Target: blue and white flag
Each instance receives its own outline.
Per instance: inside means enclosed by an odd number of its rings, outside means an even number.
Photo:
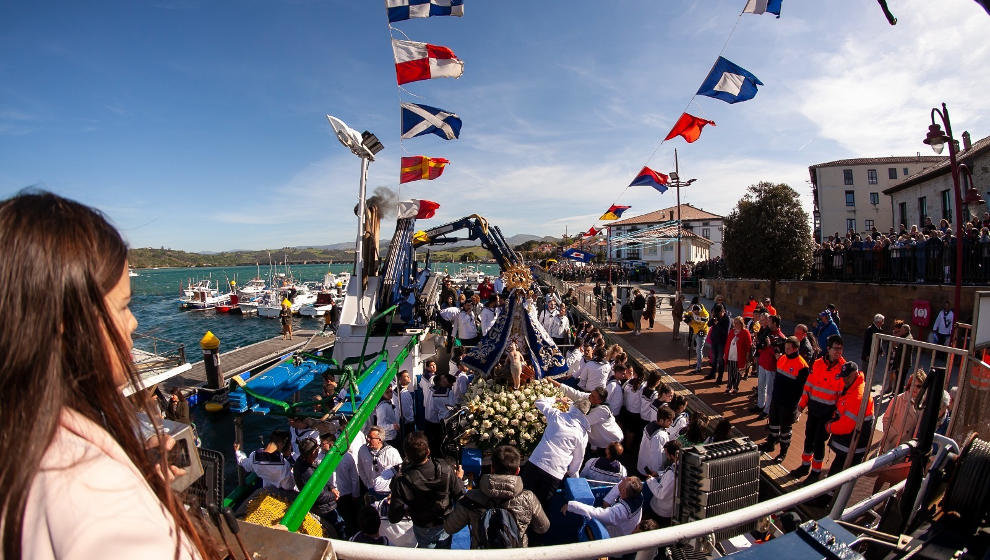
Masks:
[[[779,20],[780,15],[782,0],[747,0],[747,4],[744,8],[742,13],[762,14],[767,13],[775,14]]]
[[[407,139],[428,134],[435,134],[440,137],[449,140],[458,138],[462,123],[457,115],[444,110],[424,105],[409,103],[401,103],[401,139]]]
[[[463,0],[385,0],[389,22],[395,22],[415,18],[423,18],[435,16],[456,16],[461,17],[464,13]]]
[[[757,94],[757,85],[764,85],[756,76],[725,58],[720,56],[698,91],[697,94],[719,99],[731,104],[751,99]]]
[[[592,253],[571,248],[564,251],[562,254],[562,257],[577,261],[585,262],[589,262],[595,257]]]

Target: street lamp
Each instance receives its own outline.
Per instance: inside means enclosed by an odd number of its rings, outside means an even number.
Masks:
[[[358,296],[358,321],[365,319],[363,307],[361,303],[363,296],[362,266],[363,264],[362,245],[365,222],[367,173],[370,162],[375,160],[374,156],[385,148],[374,134],[367,131],[359,134],[356,130],[347,126],[343,121],[327,114],[326,116],[340,143],[361,159],[361,170],[359,191],[358,212],[359,225],[355,248],[356,252],[354,272]]]
[[[968,210],[970,218],[978,217],[986,202],[982,197],[979,192],[974,186],[971,170],[967,164],[960,164],[959,167],[961,175],[965,180],[963,186],[968,185],[963,203],[964,207]]]
[[[931,123],[927,134],[923,142],[931,147],[936,154],[940,154],[948,143],[951,177],[953,182],[956,220],[956,267],[955,276],[954,309],[957,314],[961,311],[960,305],[962,280],[962,238],[963,232],[962,225],[963,217],[962,208],[963,200],[960,185],[960,165],[957,160],[957,145],[952,136],[949,114],[946,104],[942,103],[941,110],[934,107],[931,111]],[[945,133],[935,119],[935,115],[939,116],[945,128]],[[971,198],[967,196],[967,203]],[[977,192],[976,199],[980,198]]]
[[[677,288],[675,296],[681,295],[682,291],[682,274],[681,251],[681,215],[680,188],[689,186],[696,181],[695,177],[684,182],[681,181],[679,175],[679,166],[677,150],[675,147],[675,170],[669,174],[671,184],[676,190],[677,216],[677,249],[676,258]]]

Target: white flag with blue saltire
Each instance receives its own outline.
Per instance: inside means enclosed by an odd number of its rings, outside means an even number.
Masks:
[[[407,139],[428,134],[434,134],[444,139],[449,140],[458,138],[462,122],[456,114],[437,108],[419,104],[407,103],[401,103],[401,139]]]
[[[747,3],[743,10],[743,13],[761,14],[768,13],[775,14],[779,20],[780,15],[782,0],[747,0]]]
[[[464,13],[463,0],[385,0],[389,22],[395,22],[415,18],[423,18],[437,16],[456,16],[461,17]]]

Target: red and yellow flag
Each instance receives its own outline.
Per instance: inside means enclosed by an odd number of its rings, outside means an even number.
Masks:
[[[417,180],[431,180],[437,178],[443,173],[444,167],[450,162],[446,159],[442,158],[432,158],[424,156],[414,156],[410,157],[401,157],[400,183],[405,183]]]

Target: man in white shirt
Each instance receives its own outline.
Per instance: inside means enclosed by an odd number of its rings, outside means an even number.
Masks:
[[[577,501],[569,501],[564,507],[564,513],[575,513],[590,519],[595,519],[603,523],[608,531],[610,537],[617,537],[632,534],[642,519],[642,507],[643,503],[642,488],[642,483],[638,477],[633,476],[625,478],[606,495],[601,508],[587,505]]]
[[[944,345],[948,342],[949,337],[951,334],[954,321],[954,313],[950,306],[950,302],[946,300],[943,304],[943,309],[939,311],[932,326],[932,331],[929,337],[929,342]]]
[[[616,420],[612,411],[606,402],[607,393],[604,387],[599,387],[590,392],[584,392],[559,383],[555,380],[550,380],[553,384],[561,389],[567,397],[575,401],[587,400],[591,406],[586,416],[590,426],[588,438],[588,443],[592,456],[600,456],[609,444],[623,441],[623,432]]]
[[[535,401],[534,405],[546,418],[547,425],[541,440],[531,454],[528,461],[523,467],[520,475],[523,480],[524,488],[533,492],[543,505],[548,504],[566,475],[577,476],[582,465],[590,426],[585,414],[591,409],[588,401],[580,401],[572,403],[566,399],[561,402],[570,406],[565,413],[556,408],[557,401],[553,398],[543,398]]]
[[[436,457],[442,457],[442,451],[441,447],[443,435],[442,422],[450,413],[448,406],[456,404],[454,392],[452,388],[453,378],[450,374],[436,374],[433,379],[433,386],[430,401],[430,406],[426,411],[426,426],[424,431],[429,441],[431,453]]]
[[[291,447],[289,434],[281,430],[276,430],[270,434],[265,447],[252,452],[247,456],[241,449],[238,443],[234,443],[235,456],[239,466],[249,473],[253,472],[262,480],[264,488],[280,488],[286,490],[295,490],[295,484],[291,464],[285,455],[291,454]]]
[[[419,388],[422,392],[423,398],[423,403],[422,416],[417,418],[421,421],[425,421],[426,417],[429,413],[432,406],[432,398],[434,385],[433,381],[438,369],[436,361],[432,359],[423,362],[423,373],[420,378],[419,383]]]
[[[416,416],[415,401],[415,389],[412,385],[410,372],[407,370],[401,370],[397,377],[397,385],[399,389],[396,400],[397,409],[400,427],[399,438],[402,442],[407,434],[415,431],[415,420]]]
[[[656,420],[647,424],[643,431],[637,467],[639,471],[644,477],[653,476],[664,466],[665,462],[663,451],[664,446],[670,439],[667,430],[673,421],[674,413],[669,407],[664,406],[658,410]]]
[[[480,319],[481,333],[483,336],[487,334],[500,314],[500,310],[497,306],[498,297],[493,295],[487,301],[481,312]]]
[[[386,469],[401,464],[402,460],[398,450],[386,443],[383,438],[385,430],[380,426],[373,426],[369,431],[366,443],[359,449],[357,459],[357,468],[359,477],[365,488],[374,489],[375,479]]]
[[[465,301],[460,312],[454,317],[451,336],[459,340],[462,346],[473,346],[477,344],[479,337],[479,330],[475,320],[475,316],[473,312],[473,305],[471,301]]]

